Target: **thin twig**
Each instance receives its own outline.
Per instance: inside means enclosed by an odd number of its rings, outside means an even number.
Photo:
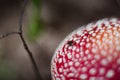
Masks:
[[[24,48],[28,54],[32,63],[34,71],[36,76],[36,80],[42,80],[42,78],[39,72],[39,70],[36,63],[32,54],[33,54],[30,50],[23,36],[23,29],[22,31],[23,25],[22,27],[23,18],[26,6],[27,6],[28,0],[24,0],[24,3],[20,16],[19,28],[19,32],[12,32],[1,35],[0,38],[1,39],[8,37],[8,36],[16,34],[19,35],[19,36],[22,41]]]
[[[18,32],[8,32],[10,33],[2,34],[0,37],[0,39],[3,39],[11,35],[18,34],[20,33]]]
[[[27,6],[28,0],[24,0],[24,3],[23,7],[21,11],[19,23],[19,29],[20,33],[24,32],[22,30],[22,23],[25,10],[26,6]]]
[[[34,71],[35,71],[36,79],[38,80],[42,80],[41,76],[40,75],[39,70],[33,56],[32,53],[28,47],[26,41],[25,42],[24,38],[22,34],[19,34],[20,37],[22,41],[23,45],[25,49],[29,55],[30,58],[33,65]]]
[[[36,63],[32,54],[33,54],[30,50],[23,36],[23,32],[22,27],[23,29],[22,25],[24,12],[25,12],[25,8],[28,2],[28,0],[24,0],[24,5],[22,9],[23,9],[21,13],[20,18],[19,31],[19,35],[22,41],[24,47],[28,54],[30,58],[35,72],[36,78],[38,80],[42,80],[42,78],[39,72],[39,70]]]

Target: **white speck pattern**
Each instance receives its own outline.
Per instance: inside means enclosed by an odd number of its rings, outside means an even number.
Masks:
[[[106,74],[106,77],[109,78],[113,77],[115,73],[114,74],[114,70],[108,70]]]
[[[96,70],[95,68],[91,68],[89,71],[89,72],[91,75],[95,75],[97,71]]]
[[[87,74],[81,74],[80,77],[80,79],[84,80],[87,79]]]
[[[105,73],[105,68],[100,68],[99,70],[99,74],[102,75],[106,74]]]
[[[55,80],[120,80],[120,20],[116,18],[104,18],[106,19],[99,20],[95,22],[89,24],[85,26],[83,26],[74,31],[68,36],[63,41],[56,50],[54,55],[52,59],[51,65],[51,69],[52,79]]]

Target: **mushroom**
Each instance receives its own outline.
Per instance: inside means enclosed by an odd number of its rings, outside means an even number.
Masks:
[[[120,80],[120,20],[116,18],[104,18],[106,19],[99,20],[95,22],[83,26],[74,31],[64,39],[56,50],[52,59],[51,64],[51,71],[52,79],[55,80]]]

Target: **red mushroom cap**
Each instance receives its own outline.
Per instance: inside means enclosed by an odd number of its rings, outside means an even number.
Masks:
[[[55,52],[55,53],[52,59],[51,66],[52,79],[55,80],[120,80],[120,20],[116,18],[106,18],[93,23],[91,23],[76,30],[67,37],[59,46]]]

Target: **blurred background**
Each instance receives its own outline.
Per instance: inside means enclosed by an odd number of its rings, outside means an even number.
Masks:
[[[120,17],[120,0],[29,0],[29,1],[26,8],[24,16],[23,25],[24,37],[27,42],[28,45],[33,53],[33,55],[39,68],[40,73],[43,78],[43,80],[51,80],[50,68],[50,64],[52,56],[53,55],[56,48],[63,39],[71,32],[79,27],[83,25],[102,18],[111,17]],[[0,40],[0,80],[35,80],[35,77],[30,59],[22,44],[21,40],[18,35],[12,35]],[[18,31],[20,14],[24,1],[22,0],[1,0],[0,3],[0,33],[1,35],[5,33],[14,31]]]

